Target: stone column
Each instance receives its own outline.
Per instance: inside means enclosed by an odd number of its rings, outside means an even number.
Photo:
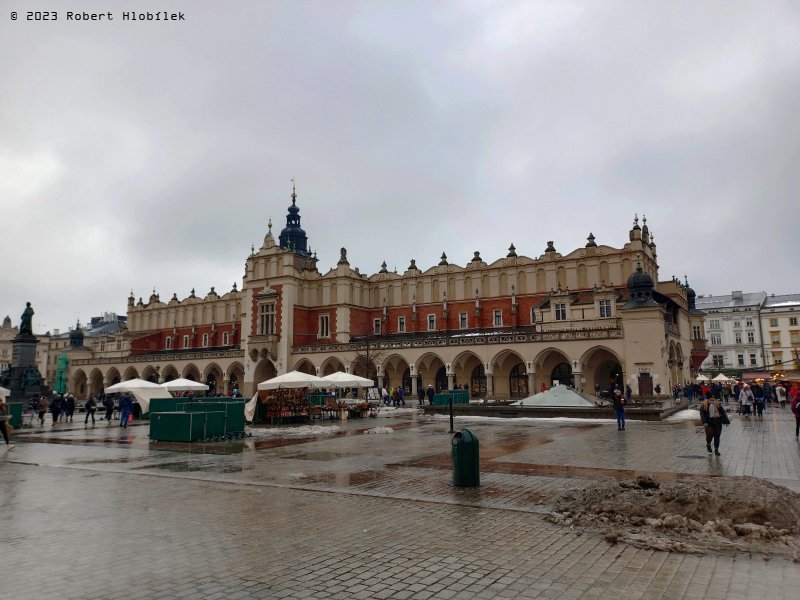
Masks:
[[[454,378],[455,378],[454,374],[449,374],[447,375],[448,383],[448,390],[453,390],[454,388]]]
[[[581,380],[582,378],[582,371],[573,371],[573,376],[574,386],[575,390],[579,391],[583,391],[583,385]]]
[[[484,363],[484,370],[486,378],[487,399],[493,397],[493,376],[490,369],[491,365],[488,363]]]
[[[384,379],[382,373],[380,376],[379,374],[377,378],[378,380],[378,385],[379,391],[384,385]]]
[[[418,389],[417,384],[417,378],[416,376],[412,374],[411,383],[411,394],[413,398],[417,398]]]
[[[527,376],[528,394],[531,395],[536,393],[536,390],[534,389],[535,383],[535,373],[529,371]]]

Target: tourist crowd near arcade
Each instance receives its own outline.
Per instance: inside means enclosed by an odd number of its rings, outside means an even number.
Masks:
[[[261,247],[250,251],[242,284],[221,295],[213,287],[207,295],[162,300],[155,290],[146,303],[129,296],[124,351],[72,344],[66,349],[68,390],[82,399],[116,382],[137,377],[159,382],[181,377],[207,382],[216,392],[229,393],[235,387],[250,395],[257,383],[293,369],[322,375],[345,370],[373,378],[378,385],[404,385],[410,394],[429,384],[438,389],[469,386],[471,397],[509,398],[525,396],[556,380],[589,391],[614,381],[631,385],[634,395],[649,396],[659,384],[662,390],[693,380],[698,366],[707,355],[702,313],[694,309],[694,291],[674,278],[658,282],[657,248],[644,219],[641,227],[637,218],[620,247],[598,243],[590,233],[586,246],[561,255],[551,241],[537,258],[518,255],[512,243],[506,256],[486,262],[477,251],[466,265],[451,264],[444,253],[436,265],[420,269],[413,259],[404,273],[390,272],[385,266],[371,276],[351,267],[344,247],[335,266],[323,274],[302,227],[294,189],[284,227],[276,241],[270,223]]]

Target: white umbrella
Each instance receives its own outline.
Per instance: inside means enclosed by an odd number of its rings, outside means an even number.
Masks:
[[[163,388],[157,384],[152,382],[136,378],[127,381],[123,381],[108,387],[104,390],[107,394],[112,393],[127,392],[131,392],[150,389],[155,390],[163,390]]]
[[[160,384],[161,387],[171,392],[190,391],[207,391],[210,387],[205,384],[184,378],[181,378]]]
[[[0,397],[5,398],[12,392],[8,389],[0,386]]]
[[[373,380],[355,375],[342,372],[336,372],[321,378],[329,383],[330,386],[343,388],[350,387],[374,387],[375,385]]]
[[[296,371],[292,371],[282,375],[278,376],[266,381],[259,383],[257,387],[258,390],[269,390],[287,388],[322,388],[329,387],[331,384],[323,379],[313,375]]]
[[[703,375],[699,375],[696,379],[696,381],[701,382],[705,382],[709,381],[709,378],[707,376]]]
[[[729,382],[732,380],[720,372],[719,374],[712,379],[712,381],[719,382]]]

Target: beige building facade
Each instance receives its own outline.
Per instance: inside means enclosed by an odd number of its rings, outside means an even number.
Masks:
[[[410,395],[430,385],[438,389],[468,386],[473,397],[509,398],[526,396],[558,380],[589,392],[617,383],[630,385],[635,395],[648,396],[694,379],[695,369],[706,355],[702,314],[694,308],[694,291],[674,280],[658,281],[657,247],[646,226],[637,220],[619,245],[598,244],[590,233],[585,246],[563,254],[549,241],[542,254],[534,257],[518,255],[512,243],[507,256],[486,262],[477,251],[466,265],[452,264],[444,253],[436,265],[421,269],[413,259],[402,274],[387,271],[385,263],[378,273],[367,275],[350,266],[344,247],[335,266],[322,273],[309,249],[293,191],[286,225],[276,240],[269,225],[262,246],[248,255],[242,284],[221,295],[215,291],[162,302],[155,290],[146,303],[128,298],[127,349],[112,354],[95,346],[87,356],[75,356],[69,367],[70,389],[79,396],[93,395],[114,382],[139,377],[156,381],[185,377],[209,383],[213,390],[228,394],[235,387],[250,395],[259,382],[294,369],[325,375],[341,369],[372,377],[378,385],[404,386]]]

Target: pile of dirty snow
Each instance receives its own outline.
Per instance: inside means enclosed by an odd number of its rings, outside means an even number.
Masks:
[[[681,482],[662,484],[650,476],[641,476],[633,480],[603,479],[583,488],[565,492],[553,500],[554,512],[548,517],[552,522],[572,527],[582,526],[602,531],[609,543],[624,542],[640,548],[693,553],[722,552],[754,552],[787,556],[800,560],[800,495],[788,489],[754,477],[714,477],[694,482]]]
[[[394,430],[389,427],[377,427],[364,431],[365,434],[392,434]]]
[[[268,428],[252,427],[247,430],[255,437],[269,437],[308,436],[332,435],[341,431],[340,427],[336,425],[325,426],[313,425],[306,425],[302,426],[292,426]]]
[[[664,422],[674,422],[693,421],[700,422],[700,411],[696,409],[684,409],[666,418]]]

